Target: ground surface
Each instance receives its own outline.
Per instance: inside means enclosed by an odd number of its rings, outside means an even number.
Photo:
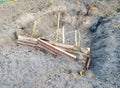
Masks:
[[[120,12],[120,4],[119,0],[109,1],[111,0],[84,0],[78,1],[80,0],[65,0],[61,1],[53,0],[34,0],[36,1],[30,0],[19,0],[15,2],[7,2],[1,5],[0,6],[0,84],[1,88],[120,88]],[[23,35],[30,36],[32,31],[34,20],[37,19],[38,23],[36,30],[35,37],[44,37],[48,39],[55,40],[55,32],[57,24],[57,17],[58,9],[55,9],[54,13],[51,13],[56,6],[66,7],[68,9],[62,12],[60,24],[60,29],[64,25],[66,33],[65,35],[67,44],[75,44],[74,37],[74,30],[76,29],[80,35],[80,43],[81,47],[91,47],[91,62],[90,69],[86,72],[85,76],[81,77],[78,73],[82,67],[78,62],[72,61],[67,58],[60,56],[54,56],[46,52],[44,52],[39,49],[32,47],[21,45],[17,45],[13,35],[14,31],[17,31],[17,33]],[[89,13],[87,13],[88,9],[86,8],[88,5],[90,8]],[[58,41],[61,42],[61,36]],[[43,14],[48,13],[45,15]]]

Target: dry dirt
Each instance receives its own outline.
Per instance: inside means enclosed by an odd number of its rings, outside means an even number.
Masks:
[[[0,88],[120,88],[120,12],[120,0],[34,0],[19,0],[15,2],[7,2],[1,5],[0,6]],[[74,35],[75,29],[79,33],[80,45],[82,47],[91,47],[91,60],[90,69],[86,72],[84,76],[80,76],[78,73],[82,68],[81,64],[75,61],[70,60],[62,56],[54,56],[49,53],[33,47],[22,45],[17,45],[13,33],[16,31],[18,34],[26,36],[31,36],[33,26],[36,19],[37,21],[37,26],[34,38],[43,37],[51,40],[55,40],[56,29],[57,25],[57,14],[61,9],[60,31],[64,25],[65,29],[65,36],[67,44],[75,44]],[[62,42],[61,33],[59,36],[59,42]],[[88,11],[89,7],[91,9]]]

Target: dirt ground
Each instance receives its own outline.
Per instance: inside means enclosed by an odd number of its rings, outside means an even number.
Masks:
[[[120,0],[34,0],[18,0],[14,2],[7,2],[1,5],[0,6],[0,88],[120,88],[120,12]],[[86,72],[84,76],[79,76],[79,72],[82,68],[81,64],[75,61],[73,61],[63,56],[55,56],[45,51],[43,51],[37,48],[24,45],[20,45],[16,44],[16,41],[13,34],[16,31],[18,34],[26,36],[31,36],[32,31],[35,19],[37,22],[37,26],[34,38],[43,37],[51,40],[55,40],[56,31],[57,25],[57,14],[61,11],[60,28],[61,32],[63,25],[65,28],[65,34],[66,44],[75,44],[74,34],[76,29],[79,34],[80,46],[83,47],[90,47],[91,51],[91,60],[90,69]],[[62,35],[60,32],[59,37],[59,42],[62,42]]]

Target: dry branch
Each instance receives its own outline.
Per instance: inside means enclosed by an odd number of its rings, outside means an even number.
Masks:
[[[82,52],[86,54],[87,54],[89,48],[84,48],[78,47],[71,45],[61,43],[57,43],[53,41],[41,38],[43,40],[55,46],[56,46],[70,50]],[[18,36],[18,41],[24,40],[35,41],[33,42],[39,41],[35,38],[27,37],[22,36]]]
[[[77,36],[77,30],[75,30],[75,45],[78,46],[78,42],[76,41],[78,41]]]

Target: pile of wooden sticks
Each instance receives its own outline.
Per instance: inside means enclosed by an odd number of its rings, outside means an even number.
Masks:
[[[40,48],[45,50],[53,54],[54,55],[60,55],[65,56],[73,60],[79,60],[80,58],[74,54],[72,53],[76,51],[85,53],[86,55],[84,67],[87,71],[89,69],[90,61],[90,49],[89,48],[83,49],[85,48],[79,48],[72,45],[69,45],[61,43],[57,43],[53,41],[41,38],[36,38],[38,39],[34,38],[21,36],[16,35],[17,39],[17,42],[18,44],[27,45]]]

